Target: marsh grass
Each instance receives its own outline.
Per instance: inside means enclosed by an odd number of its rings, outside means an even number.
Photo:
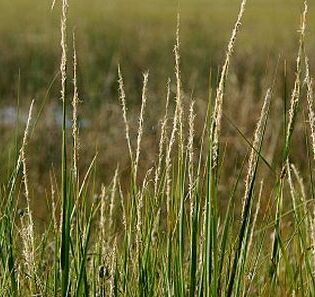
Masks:
[[[0,245],[0,296],[197,296],[314,296],[315,242],[314,228],[313,181],[305,180],[291,160],[294,129],[305,97],[309,126],[305,127],[307,150],[313,153],[309,164],[314,162],[314,138],[313,83],[304,41],[306,26],[307,4],[305,0],[300,29],[299,48],[296,63],[296,76],[287,114],[283,116],[285,127],[281,165],[279,170],[272,167],[264,156],[264,145],[273,99],[273,85],[267,89],[252,139],[247,138],[239,127],[233,126],[247,144],[249,153],[233,174],[235,180],[225,206],[220,189],[222,169],[226,158],[221,140],[223,112],[228,78],[229,68],[247,1],[242,2],[229,42],[214,97],[211,89],[201,139],[196,140],[196,98],[190,98],[189,105],[185,107],[180,58],[180,18],[178,14],[174,48],[175,80],[175,93],[171,88],[171,80],[167,81],[165,111],[160,127],[157,161],[140,177],[139,170],[146,120],[146,109],[151,107],[148,89],[148,72],[144,73],[137,133],[135,139],[131,135],[122,69],[118,65],[118,89],[130,164],[128,189],[122,189],[119,165],[116,169],[110,184],[97,186],[97,151],[85,173],[78,170],[80,144],[78,120],[80,113],[77,74],[77,55],[74,34],[73,46],[72,146],[68,141],[67,117],[68,97],[66,89],[68,60],[67,31],[68,2],[63,0],[61,14],[61,104],[63,108],[63,122],[61,130],[61,173],[51,169],[48,201],[50,206],[49,223],[41,234],[32,217],[31,200],[31,181],[28,177],[27,144],[32,145],[29,140],[34,104],[33,100],[20,149],[16,157],[16,163],[6,183],[1,188]],[[261,162],[275,178],[273,191],[267,194],[260,172]],[[18,208],[21,192],[26,198],[26,211]],[[271,195],[268,208],[261,207],[267,195]]]

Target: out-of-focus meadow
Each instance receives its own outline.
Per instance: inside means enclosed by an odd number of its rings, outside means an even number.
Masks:
[[[239,0],[213,0],[175,1],[157,0],[137,1],[72,0],[71,5],[69,25],[76,33],[78,60],[79,91],[82,102],[79,109],[81,141],[81,166],[86,169],[94,154],[98,150],[97,180],[102,181],[110,180],[118,162],[123,176],[129,174],[129,167],[117,90],[117,66],[119,62],[125,79],[132,137],[136,137],[136,124],[141,98],[142,72],[149,70],[149,91],[141,166],[147,169],[155,159],[160,119],[164,110],[167,78],[174,79],[174,49],[177,11],[180,11],[181,69],[185,101],[196,98],[196,111],[200,117],[196,123],[196,137],[200,136],[207,103],[209,86],[215,87],[219,67],[225,54],[226,44],[238,10]],[[22,133],[26,118],[26,111],[32,98],[36,99],[36,120],[29,146],[29,173],[31,180],[38,184],[37,191],[43,193],[47,190],[50,167],[59,168],[60,130],[62,116],[59,91],[60,29],[59,0],[51,11],[51,1],[35,0],[1,0],[0,5],[0,82],[1,176],[5,175],[16,153],[16,136]],[[283,96],[286,79],[288,91],[292,85],[294,72],[294,59],[298,46],[298,31],[302,2],[294,0],[249,0],[231,67],[231,74],[228,80],[225,107],[225,114],[247,136],[252,134],[263,94],[275,78],[275,95],[272,103],[275,116],[271,116],[271,128],[267,135],[267,160],[276,165],[274,159],[283,128],[277,119],[283,108]],[[240,163],[249,148],[232,124],[224,120],[224,140],[229,158],[225,161],[228,172]],[[307,33],[307,50],[310,54],[315,52],[315,15],[310,2]],[[68,98],[72,96],[71,80],[68,84]],[[69,33],[69,61],[71,58],[71,37]],[[303,145],[303,139],[297,139],[297,145]],[[285,77],[283,64],[287,65]]]

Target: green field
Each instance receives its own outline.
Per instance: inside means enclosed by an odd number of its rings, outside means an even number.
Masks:
[[[133,0],[101,1],[68,0],[56,1],[53,10],[50,1],[36,0],[2,0],[0,4],[0,140],[0,296],[68,296],[127,297],[302,296],[315,296],[315,211],[314,198],[315,122],[313,76],[315,44],[315,6],[313,2],[269,0],[240,1],[236,0],[146,1]]]
[[[181,1],[179,5],[176,1],[124,1],[105,1],[95,0],[91,1],[72,0],[69,21],[70,34],[75,27],[77,38],[79,84],[80,98],[86,103],[81,105],[83,121],[81,132],[83,137],[82,148],[89,157],[93,155],[96,147],[103,152],[100,163],[112,173],[118,163],[124,164],[129,161],[123,157],[124,140],[120,131],[122,127],[116,118],[120,116],[117,101],[117,64],[120,63],[125,77],[131,119],[137,122],[137,117],[142,80],[142,72],[150,70],[150,101],[154,107],[150,109],[147,126],[148,139],[145,149],[148,153],[147,160],[153,160],[157,123],[162,114],[166,80],[171,77],[174,82],[173,68],[174,64],[173,50],[175,38],[177,10],[181,15],[181,69],[184,91],[189,101],[191,95],[197,99],[197,112],[203,115],[208,96],[210,71],[212,79],[211,86],[215,88],[219,68],[223,59],[227,42],[238,8],[239,3],[235,0],[223,1]],[[44,174],[48,179],[45,163],[58,166],[58,127],[60,123],[60,110],[58,106],[59,88],[58,78],[60,49],[59,42],[60,4],[57,0],[56,8],[52,11],[50,1],[32,0],[32,5],[26,0],[3,0],[0,4],[0,11],[4,12],[0,20],[0,85],[1,99],[0,106],[11,109],[17,107],[17,97],[25,119],[27,107],[31,99],[35,98],[38,106],[42,106],[43,115],[39,117],[33,140],[37,149],[32,155],[33,173],[35,181]],[[258,115],[256,106],[251,113],[253,98],[260,100],[278,62],[280,74],[286,59],[288,66],[287,72],[292,83],[294,72],[294,63],[298,37],[297,31],[302,7],[302,1],[268,1],[257,0],[249,2],[243,22],[243,28],[239,36],[231,66],[231,82],[227,88],[233,95],[230,99],[226,112],[231,115],[239,101],[233,97],[243,97],[250,100],[242,113],[232,115],[233,121],[250,133]],[[2,128],[5,143],[11,144],[4,147],[0,159],[6,165],[13,145],[14,125],[7,127]],[[308,52],[313,53],[315,41],[313,31],[315,21],[313,3],[310,3],[309,24],[306,34]],[[281,95],[282,76],[277,77],[278,95]],[[105,170],[100,178],[108,180],[109,176]],[[52,139],[47,141],[45,131],[50,131]],[[71,33],[68,41],[71,46]],[[244,116],[250,112],[253,116]],[[203,125],[200,119],[199,126]]]
[[[121,1],[108,1],[94,0],[90,2],[77,0],[72,3],[70,22],[72,28],[76,27],[80,67],[81,90],[87,99],[97,103],[102,102],[115,90],[115,70],[118,60],[123,66],[130,83],[137,83],[136,88],[130,87],[134,95],[141,79],[141,72],[149,69],[154,77],[152,89],[158,93],[160,89],[160,82],[166,80],[171,75],[173,63],[172,53],[176,23],[176,17],[178,6],[177,1]],[[33,97],[44,92],[58,67],[57,58],[59,54],[59,21],[58,8],[50,12],[50,1],[33,0],[31,7],[28,0],[3,0],[0,4],[0,9],[3,13],[0,22],[0,65],[2,70],[0,88],[3,100],[10,99],[16,92],[16,83],[19,71],[21,72],[21,91],[26,96]],[[186,1],[180,1],[183,74],[187,91],[195,89],[198,95],[202,96],[200,89],[204,89],[210,68],[216,68],[222,60],[224,50],[238,7],[238,1],[232,0]],[[251,74],[258,71],[252,64],[265,65],[268,61],[272,66],[279,56],[290,60],[292,52],[296,50],[297,27],[302,1],[288,0],[257,0],[249,2],[243,23],[244,28],[240,35],[234,63],[242,63],[244,72]],[[315,25],[315,14],[311,10],[309,20],[309,28],[307,34],[309,50],[314,50],[314,39],[311,28]]]

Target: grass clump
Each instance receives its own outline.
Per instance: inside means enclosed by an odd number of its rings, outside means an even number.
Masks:
[[[144,73],[137,133],[134,142],[128,117],[127,99],[121,67],[118,65],[118,88],[130,164],[129,181],[127,189],[122,186],[118,165],[110,185],[99,185],[95,182],[97,173],[97,151],[84,175],[79,170],[80,143],[78,118],[80,113],[77,74],[77,55],[74,34],[73,44],[72,146],[68,144],[67,109],[69,105],[66,87],[68,59],[67,34],[68,1],[63,0],[61,15],[61,61],[60,65],[62,118],[61,139],[61,171],[59,175],[52,167],[50,191],[47,197],[50,206],[49,223],[41,234],[32,216],[30,181],[28,177],[27,146],[29,142],[34,105],[32,101],[21,147],[16,157],[16,163],[7,181],[1,187],[0,248],[1,265],[0,270],[1,296],[191,296],[314,296],[314,218],[313,181],[305,182],[291,158],[293,133],[303,106],[302,101],[305,96],[309,127],[305,126],[307,151],[313,153],[309,161],[311,172],[314,159],[314,138],[313,83],[304,41],[308,6],[304,3],[296,68],[296,76],[288,110],[283,118],[287,119],[280,168],[275,168],[264,158],[264,146],[273,100],[274,84],[266,91],[252,141],[237,127],[237,131],[246,141],[250,154],[232,174],[235,180],[226,202],[220,189],[222,169],[226,163],[221,137],[224,103],[230,65],[246,4],[243,0],[230,38],[214,97],[211,89],[201,139],[196,139],[196,100],[191,96],[187,109],[180,68],[180,19],[178,15],[175,48],[175,90],[173,95],[171,79],[167,83],[165,112],[161,122],[157,161],[140,176],[142,146],[146,120],[146,111],[150,106],[148,90],[149,71]],[[261,175],[261,162],[275,178],[272,190],[268,194]],[[27,205],[24,211],[20,208],[22,192]],[[270,194],[268,207],[262,206]],[[246,183],[240,185],[243,175]]]

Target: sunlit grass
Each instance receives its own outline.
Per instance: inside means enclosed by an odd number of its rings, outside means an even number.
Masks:
[[[1,186],[0,231],[0,296],[196,296],[314,296],[315,249],[313,178],[302,179],[308,171],[312,177],[315,147],[312,73],[308,57],[307,40],[307,2],[303,7],[297,38],[298,49],[291,59],[296,61],[292,90],[288,91],[286,72],[274,71],[261,99],[255,103],[260,111],[251,136],[247,137],[225,114],[225,108],[231,104],[228,88],[232,74],[231,65],[242,39],[240,35],[244,26],[247,3],[243,0],[233,19],[232,27],[217,79],[207,78],[210,86],[203,92],[208,93],[208,100],[200,122],[202,131],[198,131],[195,95],[186,96],[182,69],[182,18],[178,14],[176,32],[174,36],[174,78],[161,85],[163,96],[160,100],[164,116],[157,132],[158,152],[154,161],[147,167],[141,163],[149,113],[156,106],[150,100],[151,73],[143,71],[140,111],[135,121],[131,119],[122,56],[115,77],[118,89],[117,104],[121,109],[121,116],[114,121],[123,123],[124,128],[119,131],[126,141],[128,165],[123,184],[120,163],[109,184],[99,184],[98,176],[103,168],[97,165],[102,151],[98,149],[90,160],[81,150],[80,126],[81,106],[91,104],[88,100],[81,105],[78,80],[81,57],[68,17],[68,0],[63,0],[61,5],[60,76],[60,91],[57,95],[62,112],[59,135],[60,166],[45,164],[51,181],[44,185],[47,204],[47,224],[42,226],[34,219],[36,187],[42,180],[35,182],[30,179],[32,137],[36,134],[34,126],[46,107],[32,100],[28,116],[24,122],[24,134],[20,140],[18,131],[8,171]],[[234,165],[224,140],[225,118],[245,142],[248,154]],[[281,130],[276,138],[281,154],[272,153],[278,158],[274,163],[265,157],[274,131],[269,120],[275,113]],[[309,168],[300,171],[294,162],[302,155],[295,155],[294,138],[303,138],[305,153]],[[274,104],[277,92],[276,77],[284,82],[281,108]],[[247,102],[240,100],[234,112],[240,112]],[[223,185],[227,179],[222,177],[223,172],[234,181]],[[296,133],[299,123],[304,129],[304,134]],[[90,165],[84,170],[78,165],[83,161]],[[67,41],[72,34],[73,45]],[[269,181],[265,187],[264,177]]]

